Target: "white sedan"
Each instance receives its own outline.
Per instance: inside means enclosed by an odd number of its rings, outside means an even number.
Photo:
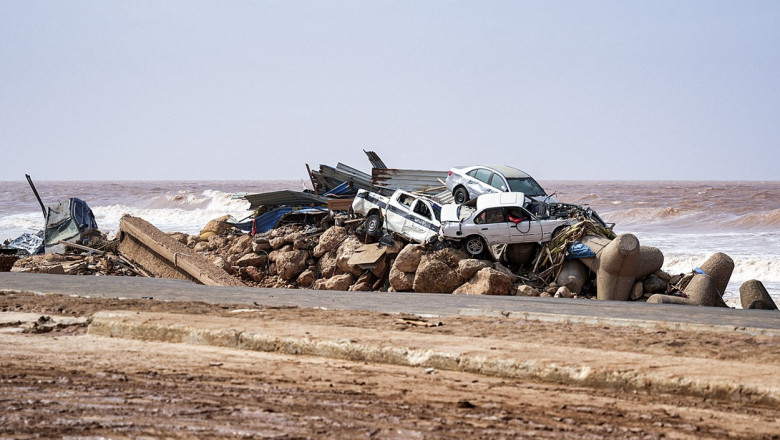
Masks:
[[[490,245],[524,243],[543,243],[549,241],[558,230],[573,223],[574,219],[561,217],[541,219],[527,210],[525,194],[517,192],[503,192],[482,195],[465,204],[447,204],[442,207],[440,235],[443,239],[460,244],[471,256],[481,255]]]
[[[445,182],[445,186],[453,195],[455,203],[464,203],[480,195],[501,192],[521,192],[527,197],[537,201],[555,203],[555,199],[546,194],[545,190],[528,174],[513,167],[497,165],[484,166],[455,167],[451,169]]]

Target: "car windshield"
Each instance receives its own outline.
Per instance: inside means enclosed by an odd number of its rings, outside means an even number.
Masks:
[[[441,208],[440,206],[436,204],[432,204],[434,216],[435,216],[436,220],[440,222],[441,220]]]
[[[523,178],[507,178],[511,192],[523,192],[527,197],[542,196],[547,196],[546,192],[542,188],[533,178],[529,177]]]

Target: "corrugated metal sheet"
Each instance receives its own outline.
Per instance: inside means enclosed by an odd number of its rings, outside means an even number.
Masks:
[[[248,194],[242,197],[251,203],[250,209],[254,210],[259,206],[281,206],[285,205],[298,206],[308,206],[313,203],[316,205],[323,205],[327,203],[327,197],[305,192],[288,190],[270,192],[255,194]]]
[[[335,168],[325,165],[320,165],[320,171],[311,171],[317,181],[323,186],[322,190],[327,191],[332,189],[344,182],[351,182],[354,188],[359,189],[375,190],[371,182],[371,176],[365,173],[340,163]]]
[[[385,169],[374,168],[372,171],[372,181],[373,185],[394,190],[401,189],[408,191],[425,191],[437,188],[443,191],[444,183],[448,175],[448,171],[415,170]]]
[[[369,151],[363,150],[366,155],[368,156],[368,160],[369,160],[372,166],[372,168],[387,168],[387,167],[378,155],[373,151]]]

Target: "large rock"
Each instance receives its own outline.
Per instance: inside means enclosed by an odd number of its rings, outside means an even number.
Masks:
[[[336,255],[336,251],[331,251],[324,254],[320,258],[317,263],[317,267],[322,277],[327,279],[331,277],[336,274],[338,268],[336,262],[337,262]]]
[[[392,265],[390,270],[389,277],[389,282],[391,286],[395,291],[399,292],[412,291],[415,277],[415,273],[405,272],[398,270],[395,265]]]
[[[590,274],[589,269],[582,262],[577,259],[568,259],[563,262],[560,272],[556,280],[556,284],[567,287],[572,292],[578,295],[581,291],[583,286],[587,281]]]
[[[314,257],[318,258],[328,252],[336,250],[347,237],[349,235],[347,230],[343,227],[339,226],[333,226],[325,231],[319,238],[319,243],[315,247],[313,253]]]
[[[208,238],[213,235],[221,235],[229,231],[233,226],[226,222],[230,219],[230,215],[226,215],[221,217],[214,219],[208,222],[204,228],[200,232],[200,238],[204,240]]]
[[[463,283],[463,279],[456,272],[443,262],[433,257],[423,258],[417,270],[414,278],[413,287],[414,291],[420,293],[451,293],[459,286]]]
[[[317,277],[315,272],[309,269],[305,270],[297,277],[296,282],[300,287],[309,287],[313,284]]]
[[[470,258],[468,259],[459,260],[458,269],[460,275],[464,280],[468,280],[472,278],[474,274],[475,274],[482,269],[487,268],[492,266],[491,262],[485,260],[473,259]]]
[[[625,301],[629,299],[633,288],[637,271],[640,247],[638,238],[631,234],[620,234],[597,254],[598,265],[597,280],[597,299],[602,300],[614,300]]]
[[[517,286],[514,294],[518,296],[523,296],[536,297],[540,296],[541,292],[531,286],[527,285],[520,285]]]
[[[236,239],[232,246],[231,245],[227,253],[237,255],[241,257],[251,252],[252,252],[252,237],[249,235],[242,235]]]
[[[288,281],[296,279],[307,267],[306,261],[308,256],[308,252],[297,250],[291,250],[293,251],[284,252],[277,255],[276,264],[277,275],[282,279]]]
[[[348,290],[354,279],[353,275],[348,273],[347,274],[337,275],[326,280],[323,285],[323,290],[331,290],[348,291]]]
[[[513,286],[512,281],[510,276],[492,268],[484,268],[475,274],[470,281],[457,288],[453,293],[458,294],[495,295],[510,295]]]
[[[667,283],[655,275],[649,275],[642,283],[643,287],[643,291],[655,294],[658,293],[665,293],[667,289],[668,285]]]
[[[493,268],[509,276],[512,281],[512,283],[516,282],[518,278],[510,269],[498,262],[493,263]]]
[[[351,265],[348,262],[357,249],[363,245],[358,238],[353,235],[343,241],[336,252],[336,264],[341,271],[345,273],[351,273],[356,276],[360,275],[365,271],[359,267]]]
[[[283,237],[277,237],[269,240],[269,243],[272,248],[272,249],[277,250],[281,248],[286,245],[286,242]]]
[[[470,258],[468,254],[463,251],[459,249],[451,248],[445,248],[435,252],[433,257],[443,262],[447,265],[454,270],[458,269],[460,261]]]
[[[422,258],[424,249],[424,246],[419,244],[409,244],[403,248],[396,258],[394,265],[395,269],[403,272],[412,273],[416,272]]]
[[[265,255],[261,255],[253,253],[249,253],[240,258],[236,261],[236,265],[240,267],[253,266],[265,266],[269,258]]]
[[[742,284],[739,288],[741,304],[743,309],[752,309],[750,308],[777,310],[778,308],[776,304],[771,297],[762,282],[755,280],[749,280]]]

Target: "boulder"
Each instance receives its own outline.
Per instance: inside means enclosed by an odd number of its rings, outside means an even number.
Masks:
[[[645,293],[643,285],[643,282],[639,281],[637,281],[634,285],[634,286],[631,292],[630,299],[634,301],[638,300],[644,297]]]
[[[197,235],[189,235],[187,239],[186,245],[191,248],[192,248],[201,241],[199,236]]]
[[[277,237],[269,240],[269,243],[272,249],[277,250],[285,246],[286,242],[283,237]]]
[[[353,278],[352,274],[346,273],[347,274],[337,275],[325,280],[323,287],[324,290],[330,290],[347,291],[353,282]]]
[[[377,262],[375,266],[369,269],[372,274],[377,278],[383,278],[387,273],[389,269],[390,265],[386,256]]]
[[[264,252],[268,252],[274,249],[271,247],[269,240],[264,238],[255,238],[255,239],[252,245],[252,252],[257,253]]]
[[[748,280],[740,286],[740,300],[743,309],[749,309],[753,308],[777,310],[778,308],[761,281],[755,280]]]
[[[230,247],[228,251],[229,254],[235,254],[240,257],[252,252],[252,237],[249,235],[243,235],[238,237],[235,241]]]
[[[515,295],[519,296],[523,296],[536,297],[540,296],[541,292],[534,288],[528,285],[520,285],[516,287]]]
[[[651,293],[666,293],[668,285],[665,281],[654,275],[649,275],[642,283],[644,291]]]
[[[276,263],[276,268],[278,276],[282,279],[288,281],[296,279],[307,267],[306,262],[308,256],[307,252],[298,250],[294,250],[281,253],[277,256]]]
[[[254,266],[248,266],[241,268],[241,274],[247,277],[256,282],[259,282],[263,280],[266,275]]]
[[[410,273],[416,272],[422,258],[424,246],[419,244],[409,244],[402,249],[397,256],[393,267],[400,271]]]
[[[345,273],[351,273],[358,276],[365,271],[359,267],[355,266],[349,264],[349,260],[355,252],[355,250],[362,246],[362,244],[356,236],[352,235],[343,241],[336,251],[336,264],[341,271]]]
[[[221,235],[229,231],[233,226],[227,223],[230,218],[229,214],[221,217],[213,219],[207,223],[205,227],[200,231],[200,238],[205,240],[209,238],[214,235]]]
[[[447,265],[454,270],[457,270],[459,266],[459,262],[465,259],[469,259],[469,255],[463,251],[459,249],[448,247],[434,252],[434,258],[438,259]]]
[[[336,274],[338,268],[336,262],[336,252],[334,251],[324,253],[318,261],[317,264],[318,269],[323,278],[329,278]]]
[[[458,294],[498,295],[509,295],[513,286],[511,277],[506,274],[492,268],[484,268],[475,274],[470,281],[457,288],[453,293]]]
[[[391,256],[395,256],[399,254],[401,250],[405,247],[404,243],[399,240],[393,240],[393,241],[392,245],[386,247],[386,255]]]
[[[456,272],[443,262],[433,257],[422,258],[422,260],[416,272],[413,283],[413,288],[415,292],[422,293],[451,293],[464,282],[457,272]]]
[[[210,249],[210,245],[211,244],[206,241],[201,241],[199,242],[193,246],[193,250],[196,252],[200,253],[204,253],[213,249]]]
[[[240,258],[236,261],[236,265],[240,267],[253,266],[263,266],[267,264],[268,257],[265,255],[261,255],[253,253],[249,253]]]
[[[319,238],[319,243],[315,247],[313,253],[316,258],[318,258],[328,252],[336,250],[342,242],[346,239],[349,234],[345,228],[340,226],[333,226],[326,230]]]
[[[415,273],[405,272],[398,270],[395,265],[392,265],[390,270],[389,277],[389,281],[391,286],[395,291],[399,292],[412,291],[415,277]]]
[[[458,271],[460,275],[464,280],[468,280],[472,278],[478,271],[484,268],[492,267],[491,262],[484,260],[473,259],[469,258],[470,259],[464,259],[459,261],[458,266]]]
[[[590,273],[588,268],[582,262],[577,259],[568,259],[563,262],[559,275],[556,279],[556,283],[560,286],[566,286],[572,293],[579,294],[581,291],[583,286],[587,281]]]
[[[500,263],[496,261],[493,265],[493,268],[509,276],[513,283],[517,281],[517,276],[509,269]]]
[[[296,284],[301,287],[309,287],[313,284],[317,277],[316,273],[312,270],[308,269],[302,272],[296,279]]]
[[[563,286],[559,287],[554,296],[554,297],[563,298],[572,298],[574,297],[574,293],[572,293],[566,286]]]
[[[229,273],[231,272],[231,267],[226,260],[222,257],[216,257],[212,262],[215,266],[220,268],[224,270]]]
[[[377,278],[370,272],[366,272],[357,279],[353,285],[349,287],[349,291],[371,291],[373,283],[377,282]]]
[[[297,232],[292,232],[284,235],[284,239],[287,244],[293,244],[297,241],[303,238],[306,234],[302,231],[295,231]]]

